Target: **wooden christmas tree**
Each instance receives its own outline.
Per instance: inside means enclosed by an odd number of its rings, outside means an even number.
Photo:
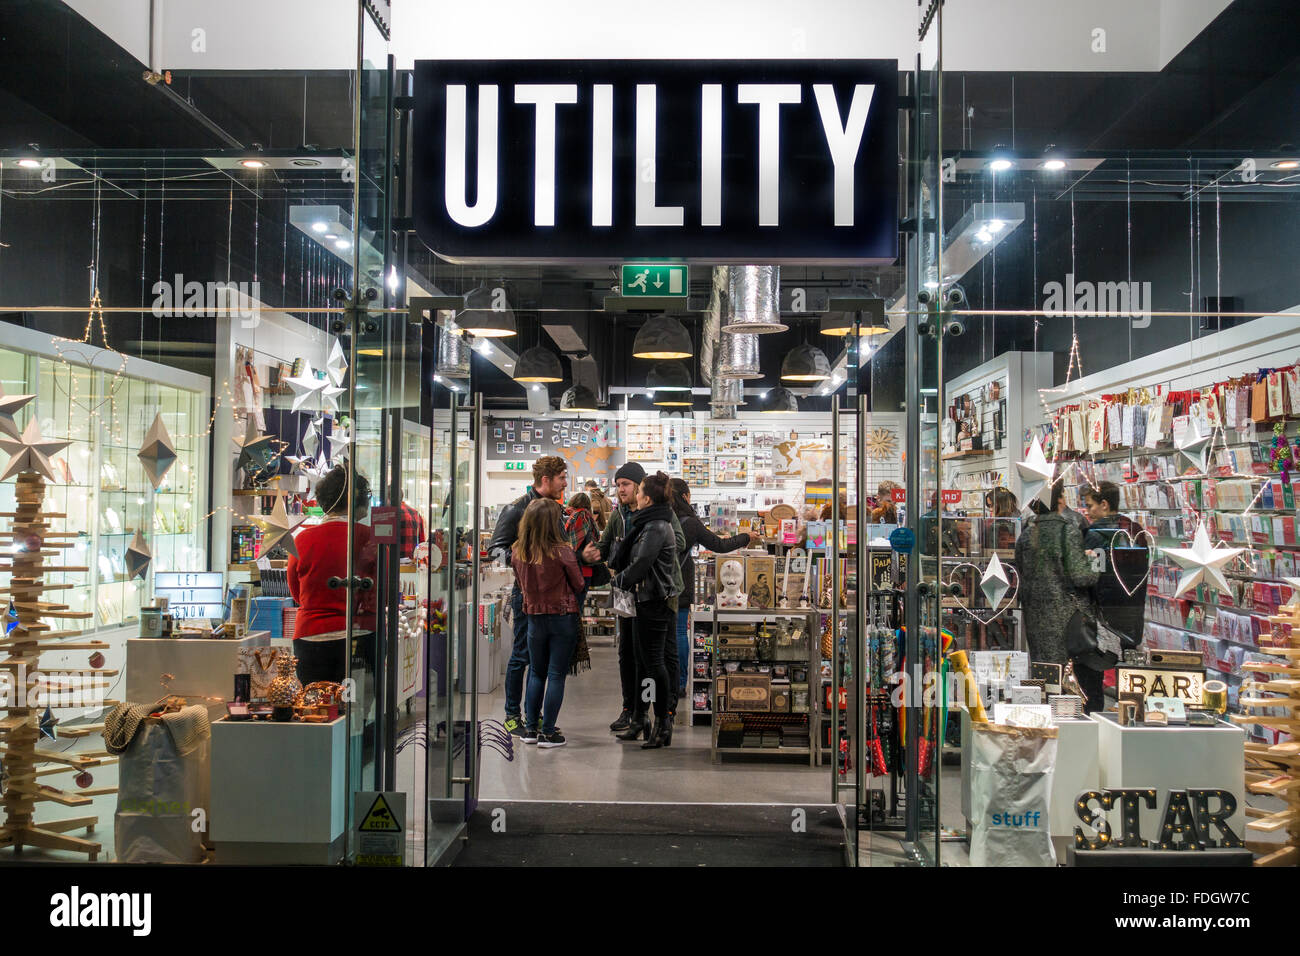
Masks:
[[[10,453],[9,464],[0,480],[16,477],[16,512],[0,513],[0,517],[12,519],[8,564],[0,564],[0,570],[10,574],[10,583],[0,593],[8,597],[5,632],[0,639],[0,671],[7,671],[8,688],[0,707],[8,715],[0,720],[0,752],[3,756],[4,792],[0,802],[5,814],[0,830],[0,847],[11,846],[18,852],[25,846],[85,852],[94,862],[103,845],[66,834],[84,826],[90,833],[99,818],[91,816],[37,824],[34,817],[37,804],[45,800],[72,807],[89,805],[94,795],[115,792],[116,788],[82,789],[75,793],[38,782],[41,777],[90,769],[114,762],[105,751],[71,754],[46,751],[37,746],[43,736],[73,738],[102,732],[102,725],[56,731],[51,705],[81,705],[88,692],[98,697],[116,671],[88,668],[61,668],[56,676],[41,670],[41,655],[46,652],[78,650],[103,651],[109,645],[102,641],[67,642],[81,631],[54,630],[46,619],[89,619],[93,614],[69,610],[67,605],[41,600],[47,592],[60,591],[73,585],[47,583],[45,575],[55,572],[88,572],[88,567],[70,567],[49,563],[48,559],[60,557],[73,533],[51,531],[50,521],[67,516],[43,511],[46,478],[53,478],[48,457],[69,443],[42,440],[33,419],[21,436],[0,437],[0,447]]]
[[[1287,807],[1275,812],[1247,807],[1247,815],[1255,818],[1246,827],[1252,831],[1270,833],[1285,831],[1288,839],[1283,844],[1246,841],[1251,850],[1262,855],[1255,861],[1258,866],[1300,865],[1300,738],[1300,665],[1300,605],[1288,604],[1270,619],[1274,644],[1265,651],[1282,659],[1244,662],[1241,671],[1267,675],[1268,679],[1243,682],[1240,706],[1250,713],[1232,718],[1239,723],[1261,725],[1287,733],[1292,739],[1272,745],[1248,741],[1246,745],[1246,785],[1249,793],[1275,796],[1285,801]],[[1253,696],[1260,692],[1274,693],[1280,696]]]

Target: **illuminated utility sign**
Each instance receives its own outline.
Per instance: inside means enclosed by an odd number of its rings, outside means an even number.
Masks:
[[[785,61],[596,61],[417,61],[415,77],[414,188],[416,233],[433,250],[450,261],[509,260],[541,262],[650,258],[670,248],[674,257],[722,262],[888,263],[898,256],[897,62],[881,60]]]

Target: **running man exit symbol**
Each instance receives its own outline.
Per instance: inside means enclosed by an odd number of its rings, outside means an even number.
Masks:
[[[688,266],[684,265],[635,263],[621,265],[621,288],[623,296],[675,296],[686,297],[689,289],[688,274]]]

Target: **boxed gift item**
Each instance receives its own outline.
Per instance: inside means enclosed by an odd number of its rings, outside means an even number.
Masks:
[[[766,712],[770,711],[771,693],[771,683],[769,675],[749,674],[733,674],[728,677],[726,683],[726,710],[736,712]]]

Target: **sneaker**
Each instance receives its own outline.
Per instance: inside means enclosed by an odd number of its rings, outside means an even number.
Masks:
[[[522,731],[521,736],[522,743],[529,744],[534,744],[538,743],[540,731],[536,726],[530,726]]]
[[[519,716],[508,716],[504,725],[507,732],[512,736],[522,737],[524,733],[524,722]]]
[[[544,749],[564,746],[566,743],[565,737],[561,734],[558,729],[550,734],[541,734],[537,741],[538,749]]]
[[[619,732],[626,731],[630,725],[631,715],[631,711],[624,709],[616,720],[609,726],[610,732]]]

